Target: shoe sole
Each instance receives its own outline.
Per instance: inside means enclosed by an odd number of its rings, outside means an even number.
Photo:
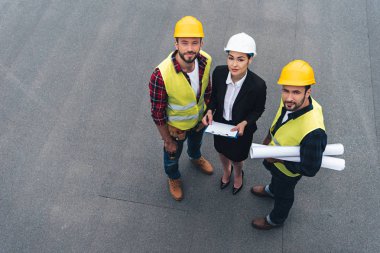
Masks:
[[[201,172],[207,175],[212,175],[213,173],[213,171],[209,172],[205,171],[201,169],[199,169]]]
[[[258,226],[257,225],[252,223],[252,225],[255,229],[262,230],[269,230],[274,228],[276,227],[267,227],[269,228],[265,227],[266,228]]]
[[[274,226],[262,227],[255,224],[254,223],[252,220],[251,224],[255,229],[262,230],[269,230],[279,228],[283,226],[283,224]]]
[[[172,196],[174,200],[179,201],[183,200],[183,197],[180,198],[176,198]]]
[[[253,190],[253,188],[250,189],[252,190],[250,190],[252,194],[258,197],[263,198],[269,198],[273,199],[275,198],[271,196],[266,194],[258,193]]]

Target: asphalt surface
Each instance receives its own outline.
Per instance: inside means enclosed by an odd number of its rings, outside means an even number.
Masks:
[[[380,246],[380,158],[380,70],[380,0],[312,1],[291,0],[255,1],[190,1],[70,0],[60,1],[38,0],[30,1],[0,0],[0,252],[318,252],[379,252]],[[176,203],[170,196],[162,163],[162,142],[150,116],[148,81],[153,70],[174,48],[172,33],[175,22],[184,15],[194,15],[203,22],[206,36],[203,49],[213,56],[214,66],[226,63],[223,48],[231,35],[242,32],[252,35],[257,43],[258,55],[251,68],[267,82],[268,90],[266,110],[259,122],[254,142],[262,142],[280,101],[280,91],[276,81],[283,65],[296,58],[305,59],[315,68],[317,83],[313,89],[313,96],[323,106],[329,143],[344,143],[346,168],[342,173],[322,168],[315,178],[303,178],[296,187],[296,200],[284,227],[269,231],[257,231],[250,226],[252,218],[266,215],[272,208],[273,202],[251,196],[249,189],[253,184],[266,184],[271,177],[258,160],[246,160],[244,189],[234,197],[229,189],[220,192],[219,181],[222,173],[211,135],[204,136],[203,153],[215,166],[215,175],[206,176],[193,167],[184,153],[181,159],[181,171],[186,199]]]

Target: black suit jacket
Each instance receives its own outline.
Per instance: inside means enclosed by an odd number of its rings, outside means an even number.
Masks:
[[[254,132],[257,128],[256,122],[265,110],[266,94],[266,85],[264,80],[254,73],[248,70],[247,75],[233,105],[232,112],[232,121],[235,126],[246,119],[248,123],[245,130],[250,130]],[[212,91],[211,100],[207,109],[211,109],[214,113],[213,119],[218,122],[222,121],[223,117],[224,100],[227,89],[226,80],[229,72],[227,65],[217,66],[212,75]]]

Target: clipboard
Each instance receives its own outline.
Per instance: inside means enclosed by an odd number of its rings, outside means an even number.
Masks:
[[[225,124],[213,121],[211,125],[208,125],[205,131],[207,133],[214,134],[212,135],[217,135],[230,138],[238,138],[238,131],[232,131],[231,133],[231,129],[235,127],[234,125]]]

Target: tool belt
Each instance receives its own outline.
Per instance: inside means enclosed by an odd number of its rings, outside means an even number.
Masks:
[[[187,130],[181,130],[173,126],[169,125],[168,126],[169,134],[174,138],[177,140],[184,140],[186,137],[186,132],[188,131],[195,130],[197,133],[205,127],[202,122],[199,122],[195,127]]]

